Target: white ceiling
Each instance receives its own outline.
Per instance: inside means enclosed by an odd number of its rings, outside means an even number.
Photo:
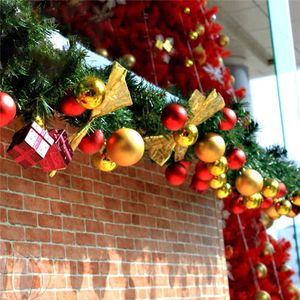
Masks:
[[[228,60],[227,63],[239,62],[243,63],[249,67],[250,78],[260,77],[274,73],[274,68],[270,61],[273,57],[268,17],[267,0],[209,0],[209,6],[216,4],[219,7],[218,20],[224,27],[223,32],[229,34],[231,41],[228,48],[232,53],[233,58]],[[289,0],[291,15],[295,49],[296,60],[298,68],[300,67],[300,0]]]

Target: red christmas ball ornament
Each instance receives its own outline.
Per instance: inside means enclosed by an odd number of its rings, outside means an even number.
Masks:
[[[80,115],[87,110],[77,102],[74,96],[70,93],[69,92],[63,99],[60,104],[60,111],[64,114],[68,116],[76,116]]]
[[[235,214],[239,214],[243,213],[246,209],[246,208],[243,202],[243,197],[239,196],[232,197],[229,204],[230,210],[231,212]]]
[[[181,161],[177,162],[179,163],[185,167],[187,169],[190,167],[191,163],[192,162],[186,161]]]
[[[264,197],[262,202],[260,206],[262,208],[268,208],[272,206],[274,201],[273,202],[273,198],[268,197]]]
[[[242,168],[246,161],[246,156],[244,152],[240,149],[236,148],[231,151],[232,152],[228,155],[227,159],[228,163],[228,167],[231,169],[236,170]]]
[[[174,164],[168,166],[165,171],[165,177],[169,184],[176,186],[180,185],[184,183],[187,177],[187,170],[182,164],[178,163],[174,163]]]
[[[79,146],[78,146],[81,151],[88,154],[93,154],[99,151],[102,147],[104,143],[105,139],[103,132],[100,130],[96,130],[90,135],[85,136],[80,143]]]
[[[237,121],[237,117],[235,113],[232,109],[228,108],[224,108],[223,111],[223,117],[221,121],[219,123],[219,129],[224,130],[222,131],[227,131],[233,128],[235,125]]]
[[[275,198],[282,198],[285,194],[286,196],[286,190],[287,192],[285,184],[283,182],[279,182],[279,191],[277,195],[276,194]]]
[[[194,175],[198,180],[207,181],[211,180],[214,177],[209,171],[206,164],[200,161],[199,161],[197,165],[196,166],[195,171],[195,175]]]
[[[4,92],[0,92],[0,127],[6,126],[8,124],[13,120],[16,114],[16,105],[12,97],[8,94]]]
[[[163,110],[161,114],[161,120],[164,126],[168,129],[172,131],[176,131],[182,129],[187,121],[188,117],[187,111],[181,106],[175,103],[174,103],[167,105]]]
[[[206,190],[210,187],[209,186],[207,181],[203,181],[198,178],[194,176],[193,177],[191,184],[191,188],[192,188],[198,192],[201,192]]]

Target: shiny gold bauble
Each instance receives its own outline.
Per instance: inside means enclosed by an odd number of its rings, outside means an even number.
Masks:
[[[226,146],[225,143],[224,139],[219,135],[215,133],[207,133],[195,146],[195,152],[198,158],[203,161],[208,163],[213,162],[217,160],[224,154]]]
[[[300,292],[295,285],[291,284],[290,284],[287,289],[292,296],[291,300],[300,300]]]
[[[187,58],[185,60],[185,66],[188,67],[192,67],[193,65],[193,61],[191,59]]]
[[[278,199],[274,205],[274,206],[276,210],[279,215],[288,215],[292,209],[292,203],[288,200],[282,199]]]
[[[221,34],[219,38],[219,44],[223,47],[227,46],[230,42],[230,39],[228,35],[222,34]]]
[[[280,269],[281,272],[287,272],[292,270],[287,264],[283,264]]]
[[[189,38],[192,40],[196,40],[199,36],[198,32],[196,31],[190,31],[189,34]]]
[[[280,216],[276,210],[274,205],[272,205],[272,206],[264,210],[265,214],[266,214],[273,220],[275,220],[279,218]]]
[[[265,213],[262,213],[260,218],[260,222],[262,223],[265,228],[268,228],[272,226],[274,221]]]
[[[44,121],[41,117],[41,116],[38,115],[34,117],[34,120],[40,127],[45,128],[46,128]]]
[[[274,249],[273,245],[269,242],[265,242],[264,245],[263,251],[263,255],[266,256],[274,253]]]
[[[255,270],[257,277],[261,279],[261,278],[265,278],[267,275],[268,270],[267,269],[266,265],[262,263],[258,263],[255,267]]]
[[[82,106],[87,109],[93,109],[100,105],[102,102],[104,97],[105,91],[105,85],[102,80],[92,76],[88,76],[90,77],[85,77],[78,86],[76,90],[76,99],[78,103]]]
[[[217,176],[221,174],[226,172],[228,168],[228,165],[227,160],[225,156],[221,156],[219,159],[212,163],[207,164],[207,167],[209,171],[212,175]]]
[[[117,164],[109,159],[106,154],[107,153],[97,153],[92,156],[92,165],[97,169],[106,172],[110,172],[116,169],[117,168]]]
[[[300,206],[300,190],[295,190],[297,191],[293,192],[291,200],[292,203],[297,206]]]
[[[254,298],[254,300],[271,300],[271,297],[268,292],[264,291],[261,290],[261,291],[256,292]]]
[[[190,14],[190,10],[191,11],[189,7],[185,7],[184,10],[185,15],[186,14]]]
[[[227,197],[232,193],[232,189],[230,184],[229,183],[225,183],[222,187],[215,190],[215,196],[220,199],[223,199]]]
[[[180,146],[187,147],[192,145],[197,141],[198,137],[198,130],[196,126],[191,124],[187,126],[180,132],[175,132],[173,136],[174,136],[174,141],[175,139],[176,143],[180,145]]]
[[[213,178],[208,182],[209,186],[213,189],[218,189],[222,187],[226,182],[226,174],[224,173],[220,175]]]
[[[109,138],[107,142],[106,148],[107,150],[107,154],[110,159],[116,163],[121,166],[130,166],[138,162],[142,157],[144,153],[144,143],[143,139],[140,134],[136,131],[132,129],[128,128],[121,128],[114,132]]]
[[[102,56],[106,58],[107,58],[109,54],[108,55],[108,51],[104,48],[98,48],[96,49],[96,53],[97,53]]]
[[[239,193],[245,196],[249,196],[259,192],[262,190],[263,184],[263,179],[259,172],[255,170],[251,169],[245,169],[242,173],[242,175],[238,176],[235,181],[236,187]]]
[[[197,47],[193,48],[193,53],[194,51],[197,55],[196,56],[197,62],[201,65],[205,63],[207,59],[207,55],[205,50],[201,44],[200,43]]]
[[[272,179],[268,179],[264,182],[264,186],[262,190],[262,194],[266,197],[272,198],[276,196],[278,193],[280,189],[278,180]]]
[[[259,208],[263,199],[263,196],[259,193],[255,193],[255,194],[249,196],[245,196],[243,199],[243,202],[246,208],[250,209],[254,209]]]
[[[197,24],[196,27],[196,31],[199,35],[203,35],[205,32],[205,27],[201,24]]]
[[[125,54],[123,57],[123,58],[125,62],[128,67],[128,68],[132,68],[136,63],[136,58],[131,54]]]
[[[292,204],[292,207],[290,211],[287,216],[288,217],[292,218],[296,217],[299,213],[298,211],[300,211],[299,206],[297,210],[296,207],[298,207]]]

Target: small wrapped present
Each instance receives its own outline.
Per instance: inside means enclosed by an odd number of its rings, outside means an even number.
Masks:
[[[45,172],[49,172],[55,170],[66,168],[66,167],[72,159],[73,155],[73,151],[68,141],[67,135],[65,130],[58,130],[54,129],[50,131],[49,130],[49,134],[55,141],[48,152],[46,156],[40,163],[41,168]]]
[[[49,135],[48,131],[39,126],[36,122],[32,122],[14,134],[13,139],[7,151],[10,156],[19,164],[26,168],[36,165],[40,161],[45,157],[52,144],[54,143],[54,139]]]

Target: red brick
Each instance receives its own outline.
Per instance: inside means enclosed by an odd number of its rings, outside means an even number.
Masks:
[[[94,210],[95,218],[96,219],[100,221],[104,220],[105,221],[112,221],[113,219],[113,213],[111,211],[103,209],[96,209]]]
[[[52,237],[51,241],[54,243],[71,244],[75,244],[75,234],[73,233],[62,231],[56,231],[52,230],[52,234],[51,232]]]
[[[74,190],[61,188],[60,193],[61,191],[61,198],[62,200],[72,202],[81,203],[83,199],[81,191],[76,191]]]
[[[78,274],[98,274],[99,272],[99,263],[97,262],[79,262],[78,265]]]
[[[9,160],[5,159],[0,159],[0,170],[5,171],[6,174],[16,176],[20,176],[21,174],[21,166],[14,161]]]
[[[8,186],[9,190],[14,191],[15,191],[27,194],[34,194],[34,185],[32,181],[26,180],[19,178],[9,178],[8,182]]]
[[[105,224],[105,233],[109,235],[115,235],[122,236],[124,233],[124,229],[123,225],[109,224]]]
[[[3,208],[0,208],[0,222],[6,222],[7,220],[7,210]]]
[[[65,253],[64,248],[63,246],[47,244],[43,244],[42,247],[42,256],[50,259],[57,258],[63,258],[65,257]]]
[[[72,215],[75,216],[83,218],[89,218],[89,219],[93,218],[93,208],[85,205],[77,205],[73,204],[72,207]]]
[[[115,212],[114,215],[114,223],[121,223],[130,224],[131,222],[131,214],[130,214]]]
[[[80,219],[65,217],[63,219],[63,228],[66,229],[71,230],[75,230],[84,231],[85,229],[84,221]]]
[[[128,177],[121,177],[121,186],[125,186],[128,189],[133,189],[139,191],[144,191],[145,189],[145,183],[143,181],[136,179],[135,179]]]
[[[82,233],[76,233],[76,243],[79,245],[96,246],[96,236],[94,234]]]
[[[1,190],[5,190],[8,189],[8,183],[7,176],[0,175],[0,188]]]
[[[104,197],[104,207],[108,209],[117,210],[121,210],[121,201],[113,198]]]
[[[23,204],[22,196],[21,195],[7,192],[1,192],[0,195],[0,205],[3,206],[17,208],[22,208]]]
[[[117,247],[120,248],[128,249],[132,249],[134,248],[134,244],[133,239],[121,238],[117,238]]]
[[[0,274],[1,272],[1,258],[5,255],[10,256],[12,253],[12,247],[10,242],[5,242],[0,240]],[[1,233],[0,236],[1,238]]]
[[[146,209],[145,205],[141,204],[134,203],[130,202],[123,202],[123,210],[127,212],[133,212],[137,214],[142,213],[146,213]]]
[[[81,178],[75,177],[73,177],[71,178],[72,188],[79,190],[91,192],[93,189],[93,181]]]
[[[48,182],[48,179],[49,177],[47,173],[41,171],[41,169],[37,168],[30,168],[26,169],[23,169],[22,172],[23,177],[30,180],[35,181],[35,182],[38,181],[46,183]]]
[[[71,214],[71,205],[69,203],[59,202],[51,201],[50,204],[51,208],[51,212],[54,214],[58,214],[69,215]]]
[[[79,299],[77,297],[78,292],[76,291],[56,291],[56,300],[75,300]],[[73,286],[71,287],[75,289],[77,287],[73,287]]]
[[[13,224],[20,224],[33,226],[37,226],[37,215],[33,213],[22,211],[10,211],[12,210],[8,211],[8,218],[10,223]]]
[[[7,240],[24,240],[24,228],[21,227],[11,226],[0,225],[0,239]]]
[[[100,178],[100,174],[99,170],[98,170],[94,168],[89,166],[84,166],[84,165],[80,168],[82,168],[82,177],[93,179],[99,180]]]
[[[1,127],[0,129],[0,133],[1,141],[4,142],[10,143],[12,139],[14,132],[14,131],[6,127]]]
[[[80,259],[80,260],[88,258],[87,257],[87,249],[83,247],[66,247],[66,258],[71,259]]]
[[[125,232],[127,236],[131,237],[144,238],[149,237],[149,230],[145,228],[136,227],[132,226],[126,226],[125,228]]]
[[[104,183],[102,183],[94,181],[93,184],[93,189],[95,193],[105,195],[111,196],[112,195],[112,191],[113,189],[111,185]]]
[[[114,173],[109,173],[101,172],[101,181],[106,182],[104,183],[108,183],[112,185],[118,185],[119,187],[120,183],[120,176]]]
[[[71,183],[71,179],[70,175],[65,174],[60,172],[56,172],[58,173],[54,176],[53,177],[49,177],[48,182],[49,180],[49,184],[53,185],[57,185],[61,187],[61,186],[65,187],[69,187]]]
[[[26,257],[30,256],[30,257],[34,256],[35,257],[40,257],[41,253],[41,248],[39,244],[35,243],[21,243],[15,242],[14,245],[14,251],[15,255],[20,255]]]
[[[99,233],[103,233],[104,231],[104,226],[102,222],[100,221],[92,221],[86,220],[86,231],[91,232]]]
[[[62,218],[58,216],[47,215],[43,214],[45,215],[39,215],[38,220],[39,226],[43,227],[54,228],[62,228]]]
[[[38,241],[43,242],[50,242],[50,232],[49,230],[30,228],[26,228],[26,239],[27,241],[31,241],[38,242]]]
[[[127,288],[128,286],[128,279],[125,277],[110,277],[109,280],[109,284],[111,288]]]
[[[59,193],[59,188],[57,187],[51,186],[46,184],[36,183],[35,184],[35,195],[47,198],[58,199],[60,198]]]
[[[49,212],[49,200],[37,198],[38,197],[33,197],[24,195],[24,207],[28,210],[42,212]]]
[[[103,207],[103,196],[99,194],[94,194],[86,192],[84,192],[83,195],[83,203],[94,206],[99,207]]]

